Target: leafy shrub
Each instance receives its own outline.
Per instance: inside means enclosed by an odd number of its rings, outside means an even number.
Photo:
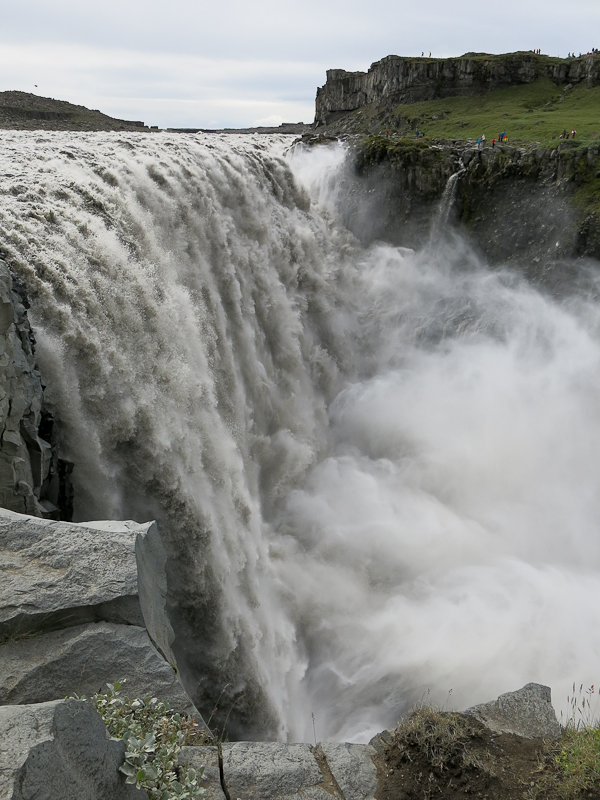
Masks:
[[[120,694],[124,680],[113,684],[107,684],[108,690],[106,694],[96,693],[90,699],[102,718],[111,736],[124,740],[126,748],[125,761],[120,770],[126,775],[126,782],[146,790],[150,800],[197,800],[205,794],[205,789],[198,784],[203,775],[203,767],[199,774],[192,768],[178,766],[177,755],[183,746],[205,745],[213,742],[212,736],[190,717],[172,711],[167,703],[149,695],[142,699],[131,699]]]

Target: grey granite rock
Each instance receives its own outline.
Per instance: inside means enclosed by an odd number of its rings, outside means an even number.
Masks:
[[[151,523],[138,530],[135,542],[135,552],[137,568],[139,598],[145,625],[153,642],[169,663],[176,664],[171,648],[175,636],[167,614],[167,585],[166,568],[167,556],[156,523]]]
[[[26,706],[6,706],[0,708],[0,800],[130,800],[147,798],[145,791],[139,791],[124,782],[124,776],[117,770],[124,760],[124,745],[122,741],[109,739],[101,718],[90,704],[80,701],[69,700]]]
[[[0,705],[39,703],[62,698],[73,694],[89,696],[109,683],[126,678],[122,693],[132,697],[143,697],[149,694],[168,701],[175,710],[192,715],[200,722],[201,718],[185,692],[174,670],[161,656],[153,646],[144,628],[100,622],[53,632],[0,645]]]
[[[384,730],[372,738],[369,743],[376,751],[380,755],[384,754],[386,747],[388,747],[392,744],[393,738],[393,732],[389,730]]]
[[[342,793],[345,800],[373,800],[377,786],[377,771],[372,757],[376,755],[376,750],[370,745],[346,743],[323,743],[318,746],[325,757],[328,766],[334,779]]]
[[[200,747],[183,747],[178,755],[178,763],[182,766],[188,765],[193,768],[200,774],[200,770],[204,768],[203,778],[199,778],[199,784],[204,788],[206,792],[205,796],[206,800],[226,800],[221,783],[219,760],[218,747],[214,746],[204,746]]]
[[[527,738],[558,738],[561,734],[561,729],[551,702],[551,691],[549,687],[534,683],[529,683],[520,690],[500,695],[497,700],[469,708],[464,713],[476,718],[494,732],[515,734]]]
[[[223,771],[224,785],[230,800],[332,800],[332,796],[325,787],[325,780],[311,747],[307,744],[284,744],[257,742],[239,742],[222,744]]]
[[[2,574],[0,585],[0,639],[23,635],[32,631],[47,630],[99,620],[144,625],[138,597],[135,540],[138,533],[145,533],[153,523],[117,522],[89,522],[78,524],[45,520],[0,509],[0,567]]]

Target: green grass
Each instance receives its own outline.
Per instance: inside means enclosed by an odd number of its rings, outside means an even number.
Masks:
[[[480,95],[442,99],[398,106],[384,111],[380,107],[368,106],[352,114],[359,132],[385,132],[387,127],[394,134],[414,136],[416,128],[425,133],[426,140],[439,139],[478,139],[484,132],[488,143],[505,130],[511,144],[539,142],[543,145],[558,144],[560,133],[565,129],[569,132],[574,128],[577,132],[576,141],[583,144],[600,143],[600,87],[589,89],[579,85],[565,92],[563,87],[557,86],[549,79],[539,79],[535,83],[496,90]]]
[[[533,793],[532,797],[538,798],[546,794],[547,790],[555,790],[558,795],[565,800],[575,800],[592,792],[597,792],[600,781],[600,731],[598,713],[600,698],[594,685],[584,691],[582,683],[577,691],[574,683],[573,695],[567,698],[570,710],[566,720],[563,724],[562,736],[557,742],[546,742],[546,750],[541,767],[546,767],[544,779],[539,783],[539,792]]]
[[[559,776],[558,793],[565,798],[574,798],[598,785],[600,778],[600,730],[596,728],[583,728],[578,730],[567,726],[554,755],[556,769]]]

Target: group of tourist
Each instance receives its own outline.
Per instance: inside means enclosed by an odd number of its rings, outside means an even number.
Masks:
[[[592,55],[598,55],[600,52],[597,48],[592,48],[592,50],[587,52],[587,56]],[[581,58],[582,57],[582,53],[580,51],[579,56],[576,56],[575,52],[571,53],[570,51],[567,58],[577,58],[577,57]]]
[[[575,139],[577,133],[575,129],[572,130],[570,136],[566,129],[564,129],[559,138],[562,139],[568,139],[570,138]]]
[[[497,138],[493,138],[491,144],[494,149],[496,142],[505,144],[509,141],[505,131],[503,131]],[[483,135],[478,139],[478,150],[482,150],[485,146],[486,140],[485,134],[481,134]]]

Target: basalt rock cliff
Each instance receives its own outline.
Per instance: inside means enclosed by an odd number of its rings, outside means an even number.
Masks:
[[[565,289],[571,279],[573,259],[600,259],[600,215],[597,207],[600,196],[600,147],[577,147],[570,141],[555,147],[522,147],[498,146],[481,149],[469,142],[430,146],[420,142],[380,137],[368,137],[354,143],[347,164],[343,198],[339,211],[345,225],[366,245],[379,241],[416,249],[424,246],[437,236],[459,230],[491,266],[511,263],[535,282]]]
[[[345,114],[370,104],[382,104],[391,105],[475,94],[516,85],[532,83],[542,78],[549,78],[558,85],[583,84],[589,88],[600,85],[600,54],[590,54],[579,58],[563,59],[523,52],[501,55],[470,53],[457,58],[444,59],[426,58],[408,58],[390,55],[372,64],[367,72],[350,72],[340,69],[328,69],[326,84],[317,89],[315,127],[329,124]]]
[[[24,514],[55,519],[70,519],[72,512],[72,492],[69,476],[72,465],[60,459],[54,441],[53,418],[44,405],[43,387],[40,373],[36,366],[34,351],[35,340],[27,315],[28,302],[24,287],[11,273],[6,263],[0,259],[0,506]]]

